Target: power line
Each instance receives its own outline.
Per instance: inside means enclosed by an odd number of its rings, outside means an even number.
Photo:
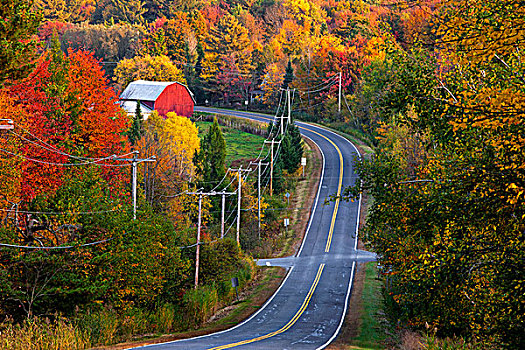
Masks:
[[[10,244],[0,243],[0,247],[16,248],[21,249],[27,249],[34,250],[38,249],[45,250],[57,250],[70,249],[82,247],[92,246],[100,244],[106,243],[115,239],[115,237],[110,238],[102,240],[88,243],[74,246],[26,246]],[[124,236],[128,233],[126,233],[122,236]]]
[[[238,73],[231,70],[229,72],[225,70],[218,67],[217,66],[216,72],[219,72],[225,74],[240,76],[245,77],[253,77],[257,72],[256,70],[247,72],[249,73],[244,73],[239,70],[238,69]],[[196,66],[197,65],[186,62],[171,60],[172,63],[182,65],[188,67],[196,68]]]
[[[24,214],[33,214],[38,215],[36,214],[53,215],[78,215],[95,214],[99,214],[113,212],[124,212],[124,210],[115,209],[111,210],[97,211],[73,212],[56,212],[34,211],[30,211],[16,210],[10,209],[0,208],[0,211],[9,212],[14,212]]]
[[[73,166],[79,166],[97,164],[95,165],[112,166],[122,166],[120,165],[113,165],[99,164],[99,161],[100,162],[113,159],[117,155],[108,156],[110,157],[102,158],[97,160],[77,163],[61,163],[44,161],[37,159],[32,158],[19,154],[0,148],[0,151],[20,158],[29,161],[42,164],[58,166],[66,166],[64,167]]]
[[[13,131],[11,131],[11,132],[19,137],[44,149],[72,158],[82,160],[95,160],[102,159],[102,158],[80,157],[76,156],[66,153],[36,136],[29,131],[18,124],[16,124],[16,126],[34,138],[42,143],[48,147],[45,147],[39,144],[34,141],[30,140],[19,134]],[[131,152],[120,156],[126,156],[132,154]]]
[[[80,157],[74,156],[72,155],[62,151],[46,143],[45,144],[50,147],[46,147],[32,140],[28,139],[22,135],[19,134],[13,131],[10,132],[12,133],[26,141],[31,143],[41,148],[51,152],[66,156],[70,158],[72,158],[80,160],[96,160],[105,159],[103,158]],[[30,135],[36,138],[35,136],[28,132]]]
[[[328,89],[332,86],[338,83],[335,80],[330,82],[325,86],[325,87],[314,90],[313,90],[304,91],[297,89],[304,94],[308,94],[315,93]]]
[[[295,88],[299,91],[305,93],[310,93],[314,90],[321,89],[319,88],[325,87],[336,82],[337,76],[331,76],[333,77],[329,77],[328,80],[321,83],[312,87],[309,86],[306,90],[305,88],[304,90],[297,87]],[[312,90],[309,89],[314,89]]]

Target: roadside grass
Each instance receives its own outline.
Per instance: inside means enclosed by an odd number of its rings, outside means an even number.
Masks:
[[[261,136],[251,134],[235,129],[223,126],[219,126],[222,132],[226,142],[227,147],[226,156],[226,165],[229,167],[234,160],[245,159],[252,159],[257,158],[263,146],[265,138]],[[199,129],[199,136],[204,135],[212,124],[211,122],[197,121],[196,124]]]
[[[118,350],[147,345],[194,337],[224,330],[230,328],[246,319],[252,314],[256,312],[277,289],[280,285],[286,273],[285,269],[277,267],[259,268],[257,276],[244,291],[239,294],[239,301],[233,301],[230,305],[225,307],[220,310],[206,323],[197,330],[188,330],[161,336],[158,334],[150,334],[137,341],[118,344],[111,346],[104,346],[103,349],[108,350]]]
[[[298,210],[290,209],[286,210],[286,215],[290,220],[291,225],[283,238],[282,248],[276,252],[275,257],[284,257],[292,255],[296,253],[302,241],[309,219],[308,213],[317,192],[317,184],[319,180],[322,164],[322,159],[320,154],[315,145],[306,139],[304,139],[304,156],[307,160],[304,176],[302,176],[302,171],[300,167],[296,173],[291,176],[296,179],[289,206],[291,208],[301,208]]]
[[[358,331],[358,336],[352,339],[350,344],[353,346],[358,346],[365,349],[383,349],[386,335],[380,321],[380,317],[382,301],[381,284],[377,277],[377,266],[375,262],[370,262],[365,265],[365,274],[364,285],[362,295],[362,306]]]
[[[236,306],[225,316],[217,319],[217,321],[210,321],[209,328],[204,326],[204,329],[211,328],[215,329],[220,328],[228,328],[241,322],[259,309],[269,297],[273,294],[280,284],[280,282],[287,272],[284,269],[279,267],[271,267],[267,268],[263,268],[259,270],[260,276],[254,284],[253,282],[250,290],[245,291],[239,295],[239,301],[235,301],[231,304]]]
[[[387,344],[389,331],[388,326],[382,314],[382,303],[381,283],[377,278],[377,269],[375,261],[366,263],[358,263],[352,288],[351,297],[343,326],[335,341],[328,346],[326,350],[347,350],[351,349],[368,350],[376,350],[389,348]]]
[[[138,309],[129,310],[129,315],[119,315],[113,310],[103,310],[90,317],[85,314],[84,322],[94,322],[92,327],[78,320],[50,321],[43,318],[33,325],[20,327],[8,326],[0,330],[0,348],[27,349],[47,349],[51,348],[84,349],[96,344],[100,344],[96,349],[120,349],[197,336],[223,330],[241,322],[259,309],[277,290],[286,274],[286,270],[278,267],[266,267],[258,269],[257,277],[250,282],[239,296],[239,301],[233,300],[205,322],[199,329],[174,333],[187,318],[171,306],[166,306],[150,314]],[[228,147],[227,164],[231,164],[233,160],[257,158],[264,141],[263,137],[239,131],[235,129],[221,126]],[[316,181],[316,177],[307,176],[313,171],[312,166],[319,166],[320,160],[308,162],[306,176],[302,180],[301,194],[293,198],[302,206],[309,206],[303,196],[308,195],[309,189]],[[295,243],[299,242],[300,235],[295,235],[291,229],[286,237],[286,249],[280,251],[292,252]],[[204,133],[211,124],[210,122],[198,122],[200,134]],[[96,329],[101,334],[92,340],[89,333]],[[123,329],[124,336],[115,336],[118,327]],[[308,158],[314,157],[313,152],[308,150]],[[115,345],[108,345],[119,341],[128,341]],[[294,213],[299,223],[298,213]]]

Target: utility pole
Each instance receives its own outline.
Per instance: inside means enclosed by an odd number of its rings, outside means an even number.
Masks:
[[[290,90],[291,89],[287,88],[287,94],[288,110],[288,126],[291,122],[291,103]]]
[[[258,169],[258,237],[260,241],[261,220],[261,169],[262,165],[266,166],[270,164],[268,163],[263,163],[260,159],[258,163],[250,163],[250,165],[255,164],[257,165]]]
[[[284,116],[284,108],[282,115],[279,117],[280,121],[280,134],[283,135],[285,130],[284,127],[284,120],[286,117],[288,125],[290,122],[291,124],[291,105],[290,90],[287,86],[286,91],[286,97],[285,106],[286,104],[288,110],[287,115],[287,117]]]
[[[193,195],[199,195],[198,214],[197,238],[196,249],[196,259],[195,282],[195,289],[198,285],[199,276],[200,254],[200,243],[201,233],[202,211],[202,197],[204,196],[223,195],[223,202],[225,194],[235,194],[223,191],[221,192],[215,192],[213,191],[208,193],[198,192],[188,192],[188,194]],[[222,227],[224,227],[224,206],[223,204],[222,219]],[[222,231],[221,238],[223,238],[224,234]]]
[[[284,112],[285,112],[283,108],[283,111],[280,117],[278,117],[280,121],[280,135],[283,135],[284,133]]]
[[[274,154],[273,147],[275,143],[280,144],[281,141],[276,141],[272,139],[273,140],[265,140],[264,143],[270,143],[271,145],[271,152],[270,171],[270,196],[273,196],[273,172],[274,158]]]
[[[285,117],[284,115],[284,111],[283,109],[283,114],[279,117],[278,117],[280,120],[280,135],[283,135],[284,133],[284,121]]]
[[[224,238],[224,233],[225,229],[224,225],[225,219],[224,217],[225,213],[225,194],[222,194],[221,217],[221,239]]]
[[[238,245],[240,245],[240,230],[241,210],[241,195],[242,181],[242,177],[241,179],[242,172],[251,172],[251,169],[242,169],[241,165],[237,170],[234,169],[229,169],[233,172],[238,172],[238,198],[237,219],[237,227],[236,240]]]
[[[241,208],[241,198],[242,180],[241,176],[242,170],[242,166],[240,166],[238,170],[238,208],[237,213],[237,229],[236,236],[237,244],[240,245],[240,228]]]
[[[200,248],[201,226],[201,222],[202,202],[202,198],[203,194],[201,192],[199,195],[199,203],[198,208],[199,212],[198,217],[197,241],[196,252],[196,261],[195,282],[195,288],[199,287],[198,286],[199,273],[200,253]]]
[[[133,220],[136,220],[137,186],[137,164],[141,162],[155,162],[157,157],[153,156],[148,158],[143,159],[137,158],[139,152],[140,151],[136,150],[132,152],[134,158],[113,158],[114,160],[123,161],[128,161],[132,163],[132,192],[133,214]]]
[[[221,192],[214,193],[222,196],[221,217],[221,239],[224,238],[225,230],[225,196],[228,195],[233,195],[236,193],[234,192],[226,192],[224,190]]]
[[[342,72],[339,72],[339,88],[338,109],[339,115],[341,112],[341,107],[342,89]]]
[[[307,92],[308,100],[307,113],[311,112],[310,111],[310,77],[311,63],[310,48],[310,44],[308,47],[308,68],[307,87]]]

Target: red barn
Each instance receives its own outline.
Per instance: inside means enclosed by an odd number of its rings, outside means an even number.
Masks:
[[[174,112],[181,116],[192,117],[195,101],[194,96],[187,86],[177,82],[158,82],[139,80],[129,84],[120,96],[121,105],[126,105],[125,102],[132,101],[137,101],[151,109],[157,111],[160,115],[165,116],[169,112]],[[134,107],[132,112],[135,112]]]

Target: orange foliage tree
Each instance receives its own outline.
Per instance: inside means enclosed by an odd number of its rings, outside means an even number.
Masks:
[[[27,125],[23,126],[16,117],[14,134],[20,141],[18,152],[12,156],[24,159],[21,169],[23,174],[21,189],[24,199],[31,200],[38,195],[51,196],[68,176],[81,173],[88,164],[109,163],[98,159],[124,152],[126,145],[123,133],[128,127],[128,120],[116,103],[116,95],[107,85],[103,73],[91,54],[70,51],[67,58],[58,48],[44,54],[38,61],[36,68],[27,79],[9,89],[8,94],[17,101]],[[106,179],[113,178],[121,172],[111,167],[104,167],[102,174]]]

